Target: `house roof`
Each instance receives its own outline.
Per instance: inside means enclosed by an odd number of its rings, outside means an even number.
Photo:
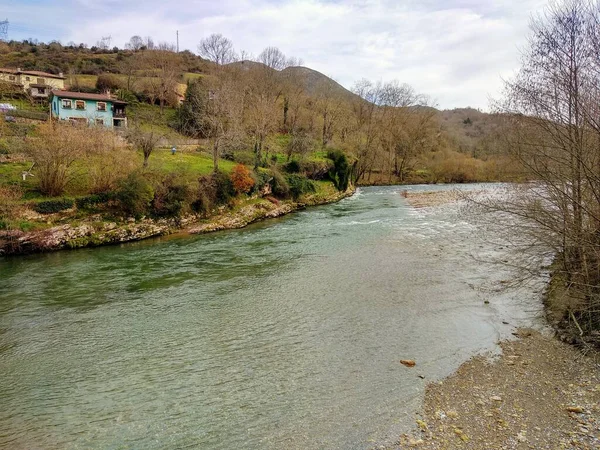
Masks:
[[[127,104],[127,102],[121,101],[110,96],[103,94],[98,94],[77,92],[57,90],[52,90],[52,95],[62,98],[66,98],[80,100],[89,100],[111,102],[117,104]]]
[[[0,68],[0,72],[15,74],[22,74],[36,76],[41,77],[61,79],[65,79],[65,77],[61,75],[58,75],[40,71],[29,71],[25,70],[25,71],[17,69],[4,68]]]

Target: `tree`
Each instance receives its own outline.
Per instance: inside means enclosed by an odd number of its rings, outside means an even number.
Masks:
[[[243,126],[244,112],[246,101],[246,94],[240,71],[235,68],[225,70],[218,79],[214,79],[209,86],[209,95],[206,112],[199,120],[202,125],[203,134],[212,141],[213,165],[215,173],[219,170],[218,164],[222,149],[234,149],[240,146],[245,137]]]
[[[332,141],[337,121],[342,113],[343,101],[339,93],[335,91],[334,84],[328,80],[320,83],[317,87],[317,95],[316,108],[322,120],[321,144],[325,148]]]
[[[277,71],[280,71],[288,67],[294,66],[302,64],[302,60],[294,58],[287,58],[283,52],[279,48],[270,46],[265,48],[258,56],[258,61],[270,68]]]
[[[276,129],[277,122],[278,102],[282,94],[282,88],[276,72],[266,66],[251,67],[244,75],[247,89],[248,103],[248,107],[246,113],[246,124],[249,134],[253,136],[253,147],[255,155],[255,169],[263,163],[263,152],[265,141],[270,133]]]
[[[53,121],[42,124],[38,126],[35,137],[29,139],[27,143],[27,151],[35,163],[36,175],[38,179],[40,192],[49,196],[58,196],[63,194],[73,175],[73,166],[76,161],[84,157],[87,152],[93,152],[103,145],[102,139],[104,130],[91,129],[86,125],[58,123]]]
[[[236,61],[236,55],[233,47],[233,43],[227,38],[220,34],[211,34],[208,38],[202,39],[198,46],[198,51],[201,56],[215,63],[220,66]]]
[[[130,121],[130,125],[127,131],[126,137],[129,143],[133,145],[137,149],[142,151],[144,159],[143,162],[143,167],[148,167],[148,162],[151,155],[165,135],[155,124],[155,120],[148,114],[142,114]]]
[[[558,4],[552,4],[543,15],[532,21],[529,48],[524,52],[522,66],[517,76],[506,84],[506,97],[498,106],[506,122],[506,145],[531,179],[535,179],[537,183],[524,186],[509,199],[489,205],[495,210],[510,213],[513,218],[518,218],[518,235],[526,240],[527,249],[556,256],[555,277],[566,293],[562,314],[582,336],[600,328],[600,202],[600,58],[598,50],[600,41],[600,14],[596,5],[582,0],[569,0]],[[527,270],[538,271],[528,265]]]
[[[189,81],[183,103],[177,113],[177,127],[180,132],[188,136],[195,138],[207,138],[209,133],[207,128],[206,117],[208,113],[209,91],[205,83],[202,79]]]
[[[143,58],[142,62],[147,72],[147,86],[148,92],[152,98],[159,101],[161,113],[162,113],[167,102],[174,96],[176,89],[179,78],[180,80],[182,64],[181,56],[173,51],[173,46],[162,42],[157,50],[148,50],[143,53]]]
[[[132,51],[136,52],[140,50],[144,47],[144,41],[140,36],[136,35],[135,35],[130,38],[129,42],[125,44],[125,48]]]
[[[279,71],[284,69],[287,65],[287,59],[282,51],[275,47],[267,47],[260,53],[258,57],[258,61],[262,63],[271,69]]]

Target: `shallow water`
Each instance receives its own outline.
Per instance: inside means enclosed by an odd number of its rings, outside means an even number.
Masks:
[[[0,448],[148,448],[364,449],[391,440],[412,423],[426,382],[447,376],[473,354],[495,349],[497,340],[508,337],[515,326],[533,324],[539,309],[539,295],[532,287],[506,293],[495,289],[495,283],[511,277],[505,268],[479,263],[508,251],[487,241],[484,230],[465,218],[456,205],[414,210],[400,194],[401,187],[362,188],[356,195],[337,204],[315,208],[240,230],[193,237],[166,238],[116,246],[0,260]],[[417,367],[410,370],[400,364],[399,359],[416,359]],[[450,189],[442,187],[410,187],[415,190]],[[476,185],[462,189],[482,189]]]

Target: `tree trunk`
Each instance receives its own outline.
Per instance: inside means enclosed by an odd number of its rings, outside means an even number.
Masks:
[[[214,172],[218,172],[219,168],[219,140],[215,138],[215,141],[213,145],[213,170]]]

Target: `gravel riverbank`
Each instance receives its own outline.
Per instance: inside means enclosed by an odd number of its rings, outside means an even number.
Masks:
[[[454,375],[439,383],[432,383],[427,388],[422,412],[417,418],[414,432],[401,437],[393,449],[413,448],[436,449],[600,449],[600,359],[599,355],[585,356],[578,350],[551,337],[529,330],[521,330],[516,333],[518,340],[501,343],[503,354],[494,360],[480,355],[464,363]]]

